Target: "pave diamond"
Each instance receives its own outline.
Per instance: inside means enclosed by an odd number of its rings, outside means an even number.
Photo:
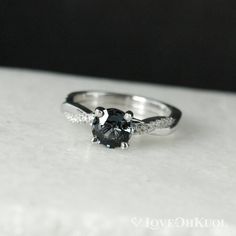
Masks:
[[[71,122],[74,123],[89,123],[91,124],[94,118],[94,116],[91,112],[91,114],[87,114],[82,112],[78,114],[74,114],[70,112],[64,112],[65,117]]]
[[[125,113],[122,111],[114,108],[110,108],[108,109],[104,109],[104,112],[103,110],[104,115],[101,118],[95,117],[93,121],[92,130],[93,136],[97,138],[101,144],[103,144],[108,147],[110,148],[121,147],[122,142],[123,143],[128,143],[129,140],[132,134],[133,130],[131,127],[131,122],[127,122],[124,118]]]
[[[164,129],[170,127],[175,121],[176,120],[171,117],[166,117],[168,118],[164,118],[157,120],[149,122],[151,123],[146,123],[142,122],[134,124],[134,133],[137,134],[146,134],[150,133],[156,129]]]

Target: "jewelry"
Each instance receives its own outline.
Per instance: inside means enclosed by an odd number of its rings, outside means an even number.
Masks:
[[[140,96],[96,91],[80,91],[71,93],[67,96],[66,100],[62,105],[62,111],[67,119],[73,123],[84,123],[92,125],[92,133],[93,135],[92,142],[102,144],[109,148],[121,147],[123,149],[128,148],[130,139],[132,135],[154,134],[161,135],[170,134],[176,127],[181,117],[181,111],[174,107],[165,103],[153,99]],[[118,108],[109,108],[115,106]],[[126,108],[126,112],[122,111]]]

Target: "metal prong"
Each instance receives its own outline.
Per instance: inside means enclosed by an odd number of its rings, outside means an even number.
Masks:
[[[95,135],[91,140],[92,143],[98,143],[99,145],[100,141]]]
[[[124,119],[128,122],[130,122],[132,120],[133,116],[133,112],[131,111],[127,111],[124,116]]]
[[[95,116],[99,118],[103,116],[104,114],[103,110],[105,109],[102,107],[98,107],[95,109],[95,113],[94,111]]]
[[[121,149],[127,149],[129,146],[130,145],[126,142],[122,142],[121,145]]]

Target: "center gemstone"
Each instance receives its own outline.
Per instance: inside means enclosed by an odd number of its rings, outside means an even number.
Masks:
[[[131,122],[127,122],[124,118],[125,113],[122,111],[118,109],[112,108],[111,108],[103,110],[104,114],[101,118],[95,117],[93,121],[92,130],[93,136],[97,138],[100,143],[110,148],[121,147],[121,143],[124,143],[122,142],[128,143],[129,140],[132,134]]]

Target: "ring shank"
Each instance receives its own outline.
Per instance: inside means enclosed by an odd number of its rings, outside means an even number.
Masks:
[[[135,118],[143,124],[147,125],[156,122],[164,121],[166,119],[171,119],[172,122],[167,124],[162,127],[157,127],[151,131],[156,131],[156,134],[166,134],[170,133],[177,124],[181,117],[181,111],[174,107],[165,103],[149,98],[133,95],[129,95],[96,91],[81,91],[69,94],[65,102],[62,107],[62,111],[68,110],[68,105],[70,108],[70,112],[82,112],[86,114],[92,114],[96,107],[101,106],[108,108],[114,108],[120,109],[124,111],[128,110],[132,110],[135,115]]]

